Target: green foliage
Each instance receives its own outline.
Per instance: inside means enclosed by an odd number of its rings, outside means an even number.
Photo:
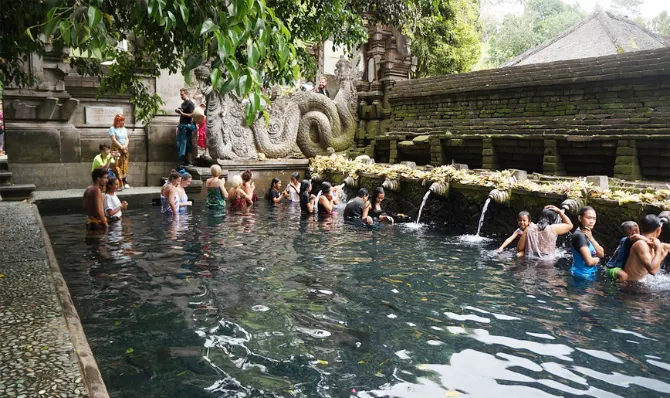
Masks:
[[[649,27],[651,31],[662,37],[666,40],[670,40],[670,16],[667,11],[663,11],[649,21]]]
[[[405,30],[411,41],[411,51],[418,59],[415,77],[419,77],[464,72],[470,71],[478,59],[480,50],[479,33],[477,28],[478,8],[478,2],[471,0],[440,0],[437,6],[437,13],[431,6],[425,7],[415,7],[414,12],[416,16],[413,23],[408,24]]]
[[[612,0],[612,10],[619,15],[626,16],[632,19],[640,15],[639,7],[644,3],[644,0]]]
[[[42,23],[26,30],[26,35],[35,37],[42,32],[56,46],[67,46],[81,56],[71,60],[81,74],[100,76],[102,91],[130,94],[138,119],[148,121],[158,110],[162,102],[158,96],[149,94],[143,81],[146,76],[158,77],[162,68],[175,74],[180,68],[185,75],[205,61],[211,61],[211,78],[214,89],[222,94],[233,91],[240,97],[249,99],[246,111],[247,122],[251,123],[262,109],[260,88],[265,83],[286,83],[294,79],[298,72],[295,48],[289,31],[263,0],[215,0],[207,2],[196,2],[181,0],[150,0],[140,1],[118,0],[64,0],[46,13]],[[117,47],[123,39],[129,40],[130,52],[122,51]],[[104,74],[102,60],[112,61]]]
[[[559,0],[529,0],[525,2],[524,13],[520,16],[506,15],[503,22],[492,36],[489,52],[490,62],[493,66],[498,66],[529,49],[553,38],[561,32],[585,18],[586,14],[578,5],[568,5]]]

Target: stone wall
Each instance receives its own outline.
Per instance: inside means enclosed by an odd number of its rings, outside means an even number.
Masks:
[[[419,160],[419,164],[467,163],[474,168],[513,168],[558,175],[602,174],[631,179],[670,180],[670,48],[611,56],[514,67],[396,82],[389,95],[391,115],[387,136],[375,138],[369,151],[383,161]],[[430,149],[426,151],[426,141],[417,142],[425,134],[431,135]]]
[[[99,145],[103,143],[111,144],[108,132],[115,114],[120,113],[126,115],[126,126],[130,139],[130,185],[159,185],[161,176],[165,176],[178,162],[175,146],[175,132],[178,121],[178,116],[157,116],[147,127],[134,119],[132,106],[127,96],[106,96],[98,98],[99,83],[96,78],[81,76],[72,71],[67,63],[63,62],[61,53],[54,51],[42,58],[31,56],[31,72],[42,82],[30,89],[6,87],[3,93],[3,102],[6,132],[6,145],[12,172],[12,182],[19,184],[28,183],[35,184],[38,190],[53,189],[82,188],[89,184],[92,159],[99,153]],[[178,99],[178,87],[183,86],[183,78],[179,76],[165,77],[158,79],[149,79],[145,82],[152,92],[158,92],[165,96],[166,87],[171,90],[177,86],[173,96]]]

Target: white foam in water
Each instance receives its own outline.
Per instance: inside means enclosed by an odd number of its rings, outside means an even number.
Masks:
[[[647,362],[653,365],[669,371],[670,371],[670,364],[654,360],[647,359],[646,362]]]
[[[402,350],[395,352],[395,355],[399,357],[401,359],[410,359],[410,357],[407,350]]]
[[[301,327],[296,327],[296,330],[313,337],[322,338],[330,337],[331,336],[331,332],[325,330],[317,329],[313,329]]]
[[[460,242],[472,244],[478,244],[480,243],[489,241],[491,239],[476,235],[463,235],[458,238]]]
[[[473,321],[483,323],[490,323],[490,319],[472,314],[463,315],[457,314],[450,312],[445,312],[444,314],[449,318],[453,320],[462,321],[470,320]]]
[[[409,230],[418,230],[422,228],[423,226],[422,224],[414,223],[405,223],[404,222],[403,227]]]
[[[554,340],[555,339],[553,336],[546,334],[536,333],[526,332],[527,335],[534,337],[546,339],[550,340]]]
[[[262,305],[256,305],[251,308],[251,310],[257,312],[265,312],[269,310],[269,307]]]
[[[393,314],[390,314],[386,316],[389,317],[387,318],[393,319],[397,318],[397,315]]]
[[[629,334],[637,337],[640,338],[648,340],[657,341],[656,339],[650,338],[643,335],[639,333],[631,331],[620,329],[611,329],[612,332],[623,334]]]
[[[440,341],[436,340],[429,340],[425,342],[427,343],[427,344],[432,346],[436,346],[443,345],[444,343]]]
[[[653,292],[661,292],[670,290],[670,275],[664,274],[658,274],[656,275],[648,275],[640,281],[646,288]]]

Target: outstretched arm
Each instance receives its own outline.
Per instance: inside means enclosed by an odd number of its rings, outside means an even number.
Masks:
[[[518,236],[519,235],[515,232],[503,242],[503,243],[497,250],[498,253],[500,253],[514,241]]]

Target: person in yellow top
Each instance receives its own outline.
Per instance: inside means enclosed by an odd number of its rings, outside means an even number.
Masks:
[[[115,168],[116,170],[117,177],[121,183],[121,188],[130,188],[127,179],[129,168],[129,147],[130,139],[127,131],[125,127],[125,116],[117,114],[114,119],[113,125],[108,132],[112,142],[112,149],[119,153]]]
[[[99,145],[100,153],[95,156],[92,164],[91,171],[97,168],[102,167],[110,172],[115,162],[115,158],[119,155],[117,152],[111,152],[110,146],[106,144]]]

